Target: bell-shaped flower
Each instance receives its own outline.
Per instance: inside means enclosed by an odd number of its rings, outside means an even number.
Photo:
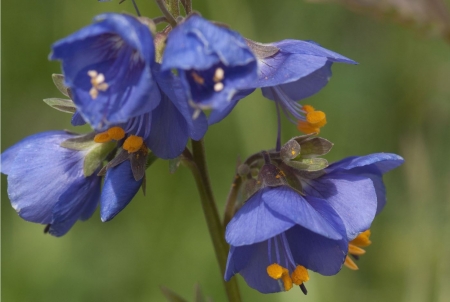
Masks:
[[[229,103],[237,92],[251,85],[257,78],[257,63],[254,55],[247,45],[245,41],[238,33],[210,22],[197,15],[191,15],[169,33],[162,60],[162,69],[167,71],[173,69],[177,70],[189,99],[197,109],[221,108]]]
[[[64,77],[64,84],[70,89],[72,98],[77,107],[77,111],[81,116],[74,116],[74,124],[81,124],[85,119],[94,129],[102,131],[114,124],[125,123],[131,118],[151,111],[157,106],[160,99],[159,91],[154,83],[152,72],[155,54],[152,34],[148,25],[143,21],[130,15],[109,13],[97,16],[92,24],[53,44],[50,59],[55,60],[61,60]]]
[[[258,178],[261,188],[250,197],[229,223],[226,230],[226,241],[231,245],[224,279],[229,280],[234,274],[238,273],[242,275],[249,286],[263,293],[270,293],[288,290],[295,284],[302,286],[303,282],[309,279],[306,269],[326,275],[336,274],[341,268],[347,254],[348,242],[343,221],[330,205],[325,200],[309,196],[305,196],[289,186],[282,171],[270,164],[266,164],[262,168]],[[303,284],[302,291],[306,291]]]
[[[337,62],[351,64],[357,64],[356,62],[320,46],[316,43],[311,41],[291,40],[284,40],[277,42],[266,44],[246,40],[258,60],[258,79],[246,88],[251,89],[261,88],[263,95],[267,98],[276,102],[291,122],[298,125],[299,130],[306,133],[318,132],[326,123],[325,115],[320,111],[316,111],[311,107],[303,107],[297,102],[317,93],[327,84],[331,77],[331,69],[332,63]],[[225,107],[216,119],[216,122],[225,117],[230,109]],[[228,105],[234,107],[238,99]]]
[[[23,219],[36,223],[47,224],[49,233],[56,236],[62,236],[73,226],[78,219],[86,220],[93,214],[100,200],[101,177],[96,176],[98,169],[94,168],[91,174],[86,176],[85,159],[89,150],[75,150],[61,147],[60,143],[75,136],[63,131],[50,131],[37,134],[26,138],[4,151],[1,155],[2,166],[1,172],[7,175],[8,187],[8,195],[13,207]]]
[[[155,65],[154,71],[155,77],[155,81],[161,97],[159,104],[153,111],[136,117],[131,119],[127,122],[119,125],[124,131],[125,143],[134,141],[130,146],[131,149],[126,148],[130,153],[139,150],[143,144],[148,148],[158,157],[164,159],[171,159],[180,155],[185,148],[189,138],[196,140],[200,140],[206,133],[208,126],[207,120],[203,112],[199,112],[197,116],[193,117],[196,110],[189,105],[179,77],[174,76],[170,71],[160,71],[159,66]],[[97,142],[109,141],[109,136],[106,135],[106,140]],[[106,131],[100,135],[105,135]]]

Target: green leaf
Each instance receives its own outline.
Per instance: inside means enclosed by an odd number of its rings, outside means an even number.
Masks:
[[[84,161],[83,170],[85,177],[92,175],[102,163],[106,157],[116,146],[116,142],[111,142],[105,143],[95,143],[85,157]]]
[[[68,89],[69,88],[64,85],[64,75],[60,74],[52,74],[52,78],[55,85],[60,92],[66,96],[70,97],[69,96]]]
[[[163,286],[160,287],[160,288],[163,294],[169,302],[187,302],[186,300],[182,298],[174,292],[167,288]]]
[[[43,100],[46,104],[55,109],[63,112],[70,113],[72,114],[76,112],[76,107],[72,100],[68,99],[54,98],[48,98]]]

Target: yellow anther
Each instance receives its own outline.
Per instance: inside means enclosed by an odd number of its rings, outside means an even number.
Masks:
[[[306,134],[319,133],[320,133],[320,128],[311,126],[308,122],[303,121],[299,121],[297,125],[297,129],[302,132]]]
[[[270,277],[274,279],[279,279],[282,277],[283,271],[283,270],[287,270],[278,264],[275,263],[270,265],[267,268],[267,272]]]
[[[125,137],[125,131],[120,127],[113,127],[109,129],[108,129],[107,133],[112,138],[110,139],[119,140]]]
[[[103,132],[95,135],[94,140],[97,143],[105,143],[111,141],[111,138],[107,132]]]
[[[351,241],[351,244],[361,247],[366,247],[370,245],[371,243],[370,239],[371,232],[370,230],[366,230],[366,231],[359,234],[356,238]]]
[[[297,126],[298,130],[305,133],[306,134],[318,133],[320,132],[320,128],[324,126],[327,122],[325,113],[321,111],[316,111],[312,106],[308,105],[304,105],[302,108],[306,113],[306,121],[299,121]]]
[[[348,256],[347,255],[344,263],[346,267],[347,265],[347,267],[352,270],[356,270],[360,269],[358,267],[352,259]]]
[[[194,80],[197,84],[203,85],[204,83],[204,79],[199,75],[195,72],[191,72],[191,74]]]
[[[283,282],[284,287],[285,291],[289,291],[293,286],[293,282],[290,276],[288,275],[290,274],[283,274],[281,278],[281,279]]]
[[[215,72],[213,79],[213,81],[217,83],[218,82],[222,81],[224,78],[224,70],[220,67],[216,69]]]
[[[109,85],[105,82],[105,78],[103,74],[98,72],[94,70],[90,70],[87,74],[91,77],[91,81],[92,87],[89,92],[89,93],[92,98],[92,99],[96,99],[98,96],[99,91],[105,91],[108,89]]]
[[[309,113],[307,112],[311,112],[315,111],[314,107],[313,107],[310,105],[305,105],[301,107],[303,108],[302,109],[306,112]]]
[[[352,244],[349,244],[348,249],[348,254],[355,255],[359,255],[357,256],[365,254],[366,251],[363,249]]]
[[[143,143],[143,138],[138,136],[132,135],[131,135],[124,141],[123,145],[123,149],[128,151],[128,153],[133,153],[137,151],[142,147]]]
[[[224,86],[225,85],[221,82],[217,82],[214,86],[214,91],[219,92],[223,90]]]
[[[294,284],[299,285],[309,280],[309,275],[307,270],[305,267],[298,265],[295,269],[293,273],[291,275],[292,280]]]
[[[314,111],[312,112],[308,112],[306,116],[306,119],[308,123],[312,126],[320,128],[324,126],[327,122],[325,113],[321,111]]]

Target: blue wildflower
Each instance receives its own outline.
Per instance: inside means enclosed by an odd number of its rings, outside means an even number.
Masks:
[[[131,118],[151,111],[157,106],[160,99],[159,90],[154,86],[152,71],[155,53],[152,35],[148,26],[130,15],[109,13],[100,15],[94,19],[94,23],[55,43],[52,47],[53,51],[50,55],[51,60],[57,59],[62,61],[62,66],[65,78],[65,85],[70,89],[73,100],[81,116],[74,116],[74,124],[82,124],[82,118],[97,130],[104,130],[114,124],[127,122]]]
[[[170,159],[179,156],[185,148],[189,138],[196,140],[200,140],[206,133],[208,126],[206,116],[202,112],[194,119],[194,109],[189,105],[180,80],[169,71],[161,72],[157,63],[154,68],[155,82],[159,90],[159,94],[161,98],[156,108],[152,112],[146,113],[131,119],[127,123],[119,124],[125,134],[118,139],[125,137],[125,149],[130,152],[134,152],[140,149],[144,145],[148,148],[158,157],[165,159]],[[106,140],[98,138],[97,142],[101,142],[108,141],[108,135]],[[131,143],[129,148],[127,142]]]
[[[291,40],[284,40],[268,44],[263,44],[248,40],[246,41],[255,54],[258,60],[258,79],[251,84],[248,89],[261,88],[263,95],[267,98],[276,102],[288,118],[295,124],[299,123],[299,130],[306,133],[319,132],[320,127],[326,124],[325,114],[309,106],[305,107],[296,102],[313,95],[322,89],[328,82],[331,77],[331,67],[334,62],[357,64],[356,62],[336,53],[326,49],[311,41]],[[225,107],[222,112],[218,112],[215,122],[225,117],[229,108]],[[233,107],[235,103],[227,105]]]
[[[259,173],[260,188],[253,194],[236,214],[227,226],[226,239],[231,246],[224,279],[229,280],[235,273],[240,273],[250,286],[264,293],[276,292],[290,289],[293,284],[301,284],[309,278],[298,278],[297,274],[308,276],[303,272],[308,269],[324,275],[333,275],[339,271],[347,257],[348,243],[359,234],[369,229],[377,211],[385,203],[385,192],[381,176],[386,172],[400,165],[404,161],[399,155],[381,153],[360,157],[351,157],[331,165],[325,169],[309,174],[280,163],[280,168],[266,164]]]
[[[244,40],[238,33],[223,27],[217,26],[197,15],[192,15],[169,33],[162,61],[162,70],[176,69],[181,79],[189,98],[197,108],[203,109],[212,108],[219,108],[229,103],[237,92],[243,88],[247,87],[257,79],[257,64],[256,59]]]
[[[1,156],[2,165],[1,172],[7,175],[8,185],[8,195],[13,207],[23,219],[33,222],[50,225],[48,230],[51,235],[62,236],[71,228],[78,219],[85,220],[89,218],[95,210],[100,199],[101,178],[96,176],[96,172],[86,178],[84,174],[83,165],[87,151],[73,150],[61,147],[62,142],[75,136],[62,131],[48,131],[30,136],[4,151]]]

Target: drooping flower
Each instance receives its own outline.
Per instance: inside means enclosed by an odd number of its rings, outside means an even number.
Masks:
[[[295,284],[300,285],[309,279],[306,269],[318,272],[324,275],[332,275],[339,272],[347,254],[348,242],[343,221],[330,205],[324,200],[309,196],[304,196],[287,184],[284,172],[272,165],[264,165],[261,170],[259,178],[262,187],[250,197],[229,223],[226,230],[226,240],[231,246],[228,258],[225,280],[229,280],[234,274],[238,273],[242,275],[249,286],[263,293],[270,293],[288,290]]]
[[[152,34],[147,24],[130,15],[109,13],[100,15],[94,19],[94,23],[55,43],[52,47],[53,51],[50,55],[51,60],[62,60],[62,67],[65,78],[65,85],[69,88],[78,113],[74,116],[74,124],[80,124],[84,118],[94,129],[102,131],[114,124],[127,122],[131,118],[152,111],[158,104],[160,99],[159,90],[155,87],[152,72],[155,54]]]
[[[292,274],[298,266],[326,275],[336,274],[341,268],[349,252],[349,241],[368,229],[385,197],[385,191],[382,182],[382,174],[400,165],[404,161],[400,156],[393,154],[381,153],[360,157],[351,157],[333,164],[326,168],[326,164],[315,156],[326,154],[330,149],[332,144],[322,139],[309,136],[304,136],[293,139],[283,146],[280,153],[276,152],[264,156],[266,164],[260,170],[257,181],[252,178],[246,181],[254,184],[250,191],[250,197],[227,226],[226,239],[231,246],[227,264],[225,279],[229,280],[235,273],[240,273],[250,286],[264,293],[275,292],[289,289],[295,278]],[[271,157],[274,164],[267,164]],[[273,275],[273,270],[282,273]]]
[[[298,125],[299,130],[307,134],[316,132],[327,123],[324,112],[315,110],[310,106],[302,106],[297,102],[317,93],[326,85],[331,77],[331,67],[333,62],[356,64],[356,62],[341,55],[326,49],[311,41],[291,40],[284,40],[268,44],[264,44],[248,40],[246,41],[258,60],[258,79],[246,88],[251,89],[261,88],[263,95],[267,98],[276,102],[291,122]],[[225,106],[222,113],[216,113],[215,123],[219,121],[231,110]],[[228,106],[234,107],[239,99],[235,99],[235,102],[231,102]]]
[[[8,185],[8,195],[13,207],[23,219],[36,223],[47,224],[49,233],[56,236],[62,236],[73,226],[78,219],[86,220],[94,213],[100,199],[101,178],[96,175],[99,169],[95,167],[91,174],[86,176],[85,158],[91,149],[81,150],[74,150],[61,147],[61,143],[66,140],[75,136],[63,131],[50,131],[37,134],[26,138],[4,151],[1,155],[2,166],[1,172],[7,175]]]
[[[244,40],[238,33],[223,27],[217,26],[197,15],[192,15],[169,33],[162,60],[162,70],[177,69],[189,99],[195,107],[200,109],[221,108],[229,104],[235,94],[240,90],[251,85],[257,78],[257,64],[256,59]]]
[[[159,91],[161,98],[158,105],[152,112],[146,113],[131,119],[127,123],[119,124],[123,131],[123,135],[118,139],[126,138],[124,143],[133,141],[129,148],[125,147],[126,151],[133,152],[139,150],[143,145],[150,149],[157,157],[164,159],[171,159],[180,155],[185,148],[189,138],[196,140],[200,140],[206,133],[208,126],[205,114],[201,112],[193,119],[194,109],[189,105],[181,83],[179,78],[175,76],[169,71],[164,72],[159,70],[159,66],[157,63],[154,68],[155,82]],[[98,138],[98,142],[109,141],[108,130],[98,135],[106,135],[104,139]]]

